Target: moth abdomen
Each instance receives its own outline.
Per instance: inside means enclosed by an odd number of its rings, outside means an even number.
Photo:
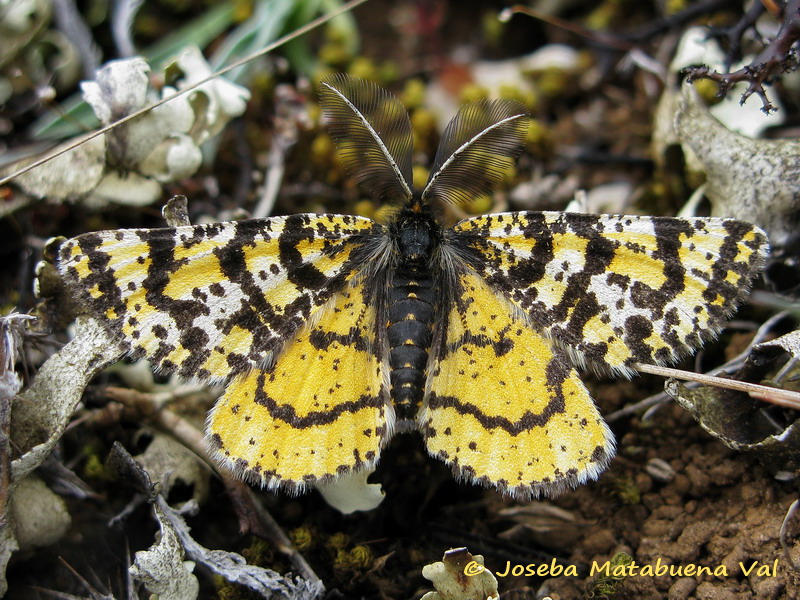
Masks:
[[[432,329],[435,312],[435,297],[434,282],[428,271],[414,266],[404,265],[395,272],[389,291],[387,335],[390,349],[389,361],[390,369],[391,396],[396,406],[398,419],[413,420],[421,404],[427,375],[427,366],[432,337]]]

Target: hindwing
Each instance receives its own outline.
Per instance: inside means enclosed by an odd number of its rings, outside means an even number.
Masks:
[[[429,393],[419,419],[428,451],[448,464],[461,476],[523,498],[550,495],[598,476],[614,453],[613,438],[565,352],[535,331],[507,300],[496,294],[476,273],[467,271],[458,276],[451,304],[447,308],[429,384]]]
[[[207,431],[217,459],[248,479],[271,488],[280,486],[300,492],[307,484],[327,481],[338,475],[374,465],[378,460],[381,447],[390,439],[394,413],[388,398],[385,348],[378,335],[375,304],[367,297],[364,282],[351,282],[333,296],[313,321],[305,324],[269,368],[254,370],[233,380],[208,416]]]

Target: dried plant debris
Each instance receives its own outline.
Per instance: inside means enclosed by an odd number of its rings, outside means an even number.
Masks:
[[[6,571],[8,563],[13,555],[19,548],[19,546],[12,530],[7,523],[0,528],[0,597],[4,597],[8,589],[8,582],[6,576]]]
[[[706,175],[705,193],[712,205],[712,215],[733,217],[758,224],[768,232],[772,245],[779,245],[797,230],[800,211],[800,140],[757,140],[733,133],[712,117],[694,90],[687,83],[682,99],[674,116],[675,131],[687,155],[687,163],[699,165]]]
[[[71,523],[71,518],[61,497],[53,493],[39,477],[32,475],[20,480],[12,480],[11,443],[9,432],[12,403],[24,384],[15,369],[16,360],[22,349],[25,326],[34,317],[15,313],[0,318],[0,597],[8,590],[4,571],[11,556],[16,551],[31,552],[40,547],[55,543],[65,534]]]
[[[764,279],[775,292],[783,296],[796,299],[800,294],[800,233],[794,233],[786,238],[782,245],[772,250],[767,264],[764,271]]]
[[[12,402],[22,387],[22,380],[15,370],[16,360],[22,345],[22,333],[25,323],[33,317],[14,313],[0,318],[0,597],[5,594],[7,587],[5,576],[5,570],[10,557],[20,547],[15,535],[14,516],[9,516],[11,472],[11,454],[10,425]]]
[[[33,316],[14,312],[10,314],[0,317],[0,402],[10,401],[21,390],[23,381],[15,369],[15,363],[21,351],[24,333],[27,325],[30,321],[35,320]],[[4,428],[3,433],[7,433]]]
[[[233,583],[239,584],[266,598],[294,600],[313,600],[325,593],[320,581],[308,581],[298,577],[284,576],[265,568],[247,564],[245,559],[237,553],[208,549],[193,539],[182,515],[196,513],[199,505],[193,500],[188,501],[180,511],[172,507],[166,501],[158,485],[153,483],[148,473],[120,444],[115,443],[107,463],[122,479],[147,496],[152,505],[162,533],[162,541],[157,543],[140,559],[141,552],[136,554],[137,560],[131,570],[133,576],[144,581],[150,591],[161,594],[175,592],[170,577],[176,577],[182,580],[181,589],[185,596],[169,596],[176,598],[194,598],[198,594],[189,595],[194,588],[184,572],[191,574],[184,561],[185,556],[203,567]],[[162,542],[166,533],[171,538],[166,542]]]
[[[793,470],[800,467],[800,422],[795,411],[764,403],[745,394],[703,385],[693,390],[670,379],[665,388],[666,392],[682,406],[689,411],[704,429],[730,447],[737,450],[754,452],[773,470]],[[766,384],[796,386],[797,372],[796,365],[800,350],[800,332],[795,331],[776,339],[756,345],[745,363],[734,378],[742,380],[756,380],[767,379]],[[775,359],[789,353],[791,360],[776,372]]]
[[[220,575],[229,581],[246,587],[265,598],[279,598],[289,600],[313,600],[322,596],[325,590],[321,582],[305,580],[298,576],[292,578],[291,574],[285,576],[266,568],[247,564],[245,558],[236,553],[219,550],[211,550],[199,544],[191,537],[189,529],[180,513],[167,505],[163,497],[159,495],[157,504],[176,532],[188,556],[193,560],[215,574]],[[184,510],[191,508],[191,501]]]
[[[11,424],[10,437],[22,455],[2,467],[7,472],[3,492],[10,495],[12,500],[36,483],[29,481],[31,475],[48,457],[63,434],[70,419],[81,399],[86,386],[93,376],[120,357],[122,353],[115,341],[111,339],[105,329],[90,318],[80,318],[77,323],[78,335],[58,353],[52,356],[40,369],[30,387],[15,397],[12,406],[14,418]],[[36,489],[41,501],[50,498],[48,508],[42,509],[40,514],[58,518],[59,527],[54,526],[52,531],[61,530],[62,534],[69,522],[69,515],[57,516],[64,513],[57,508],[63,505],[62,501],[50,492],[41,489],[42,483]],[[0,535],[5,536],[8,543],[3,545],[7,553],[1,558],[6,559],[15,548],[24,546],[13,540],[14,534],[7,528],[1,528]],[[24,511],[33,502],[15,500],[16,505]],[[0,582],[0,592],[5,584],[4,572]],[[53,534],[47,540],[53,541],[61,536]],[[6,563],[0,559],[3,572]],[[25,519],[23,511],[18,518]]]
[[[100,136],[85,141],[78,147],[52,159],[42,168],[38,168],[18,176],[15,181],[25,192],[38,197],[47,198],[53,201],[84,197],[97,187],[103,176],[105,169],[106,139]],[[79,138],[58,146],[51,151],[58,152],[71,146],[80,141]],[[30,161],[23,161],[12,166],[8,171],[24,165]]]
[[[578,527],[582,524],[577,521],[574,513],[544,501],[518,506],[501,509],[497,514],[522,526],[530,532],[552,534],[557,530],[574,527]],[[503,537],[502,532],[499,537]]]
[[[754,93],[762,100],[762,109],[766,114],[776,110],[767,95],[765,85],[786,73],[798,70],[797,43],[800,38],[800,0],[787,0],[782,7],[782,21],[778,32],[752,60],[737,70],[726,72],[719,72],[708,66],[694,67],[685,70],[689,81],[705,78],[719,82],[721,86],[720,94],[724,95],[736,83],[747,82],[747,89],[742,93],[741,100],[742,104]]]
[[[797,231],[800,220],[800,162],[797,158],[800,142],[793,139],[751,139],[763,134],[767,127],[782,124],[784,112],[767,117],[751,104],[739,107],[726,100],[708,108],[693,86],[685,83],[679,90],[667,85],[656,109],[652,147],[655,159],[663,169],[670,145],[681,145],[688,171],[705,176],[706,184],[698,188],[682,211],[682,216],[690,216],[704,197],[710,200],[712,215],[734,217],[753,222],[767,230],[772,248],[764,276],[772,288],[782,294],[796,294],[800,287],[800,248]],[[722,61],[722,53],[713,40],[703,37],[702,30],[694,28],[683,36],[671,68],[673,72],[704,55],[711,61]]]
[[[794,360],[800,359],[800,331],[797,330],[770,341],[758,344],[754,350],[758,352],[768,351],[772,349],[780,349],[790,354]]]
[[[184,551],[175,529],[159,504],[154,504],[154,512],[160,528],[160,537],[149,550],[136,552],[134,562],[129,571],[133,578],[144,583],[149,591],[164,600],[192,600],[199,595],[199,582],[192,572],[194,565],[184,560]]]
[[[85,198],[90,204],[101,205],[110,202],[138,205],[149,204],[162,196],[162,185],[194,174],[202,163],[201,145],[220,132],[231,119],[243,113],[250,95],[247,90],[220,78],[202,86],[190,94],[181,95],[17,178],[16,182],[29,194],[54,200]],[[197,47],[190,47],[165,68],[164,77],[168,83],[158,93],[150,86],[150,67],[144,59],[138,58],[111,61],[97,71],[96,80],[82,83],[83,97],[105,127],[144,108],[159,99],[165,99],[209,76],[212,71]],[[61,147],[74,144],[74,140]]]
[[[769,380],[768,384],[794,390],[798,388],[797,382],[800,378],[800,371],[798,367],[800,360],[800,330],[795,330],[775,339],[755,345],[749,360],[757,366],[763,363],[770,364],[770,359],[783,358],[788,355],[788,359]],[[776,364],[782,364],[776,360]]]
[[[430,564],[423,567],[422,573],[424,577],[433,583],[436,591],[427,593],[419,600],[487,600],[499,598],[496,578],[489,570],[484,567],[484,558],[479,555],[472,556],[466,548],[457,548],[446,551],[441,562]]]
[[[31,475],[19,483],[15,488],[10,499],[8,515],[8,525],[12,528],[19,551],[23,552],[50,545],[58,541],[65,534],[71,523],[71,519],[63,499],[51,491],[41,478],[35,475]]]
[[[192,491],[190,500],[199,504],[205,501],[208,493],[210,468],[201,461],[198,456],[181,444],[165,434],[148,430],[142,430],[137,437],[142,438],[148,437],[152,438],[143,453],[138,455],[134,458],[158,484],[161,493],[166,497],[175,485],[179,485]]]
[[[168,227],[178,227],[191,224],[188,212],[188,200],[186,196],[178,195],[169,199],[162,209],[162,215]]]
[[[44,363],[30,387],[17,397],[13,405],[12,438],[23,454],[12,462],[12,485],[26,477],[44,461],[62,435],[70,418],[81,399],[85,387],[94,376],[122,356],[123,350],[102,325],[87,317],[79,317],[76,322],[76,335],[73,340]]]
[[[69,89],[79,79],[81,67],[80,59],[74,43],[65,33],[50,26],[53,13],[53,3],[48,0],[11,0],[0,3],[0,40],[0,105],[4,105],[16,97],[32,92],[41,97],[53,96],[55,92]],[[29,103],[28,107],[35,107],[36,103]],[[19,108],[20,103],[16,103],[14,107]]]
[[[743,93],[748,85],[743,82],[733,86],[729,91],[732,92],[709,107],[709,113],[731,131],[750,137],[760,137],[767,128],[782,124],[787,116],[779,97],[773,94],[773,103],[778,112],[771,114],[764,113],[758,101],[748,102],[739,102],[736,97],[736,93]],[[703,64],[715,69],[722,69],[726,59],[725,55],[717,40],[711,37],[706,27],[691,27],[682,36],[669,69],[671,83],[664,90],[664,96],[680,95],[677,82],[684,71],[693,65]]]
[[[691,389],[671,379],[665,387],[666,392],[683,407],[688,410],[705,430],[731,448],[742,451],[756,451],[765,458],[769,458],[773,468],[777,470],[791,470],[800,466],[800,427],[796,421],[776,434],[774,421],[759,411],[760,407],[745,395],[709,386]]]

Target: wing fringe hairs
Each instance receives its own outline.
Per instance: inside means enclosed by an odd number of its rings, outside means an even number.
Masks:
[[[573,365],[631,377],[636,363],[670,364],[719,330],[765,260],[767,239],[759,228],[731,219],[589,215],[549,212],[511,212],[471,218],[446,229],[435,220],[433,203],[460,202],[494,190],[524,144],[528,116],[521,105],[505,100],[476,102],[463,107],[446,129],[427,185],[420,192],[411,185],[412,126],[397,98],[370,82],[337,74],[320,82],[321,104],[346,165],[364,188],[400,207],[388,226],[358,216],[305,214],[209,225],[87,233],[62,244],[58,264],[69,288],[84,307],[104,322],[134,358],[147,357],[160,369],[189,377],[227,382],[226,390],[207,418],[207,434],[218,461],[252,483],[296,493],[351,472],[374,467],[394,433],[419,429],[430,454],[449,465],[457,477],[521,498],[552,495],[598,477],[614,454],[614,440]]]

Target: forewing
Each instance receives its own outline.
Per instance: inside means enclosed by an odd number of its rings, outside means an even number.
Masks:
[[[58,266],[77,298],[120,337],[134,357],[147,357],[159,367],[187,376],[220,379],[268,364],[286,341],[332,297],[364,262],[364,252],[382,232],[382,228],[369,219],[337,215],[298,215],[284,217],[173,228],[106,231],[81,235],[62,244]]]
[[[401,102],[388,91],[371,82],[342,74],[335,74],[320,81],[320,101],[327,120],[330,133],[336,144],[345,166],[354,174],[364,190],[381,199],[392,201],[408,200],[411,196],[412,177],[411,164],[413,145],[412,127],[407,113]]]
[[[431,171],[429,180],[422,194],[422,199],[428,201],[435,200],[452,203],[465,203],[483,195],[491,194],[514,163],[515,159],[522,150],[529,123],[528,114],[522,105],[512,100],[480,100],[463,106],[445,129]]]
[[[632,362],[668,364],[715,333],[745,293],[769,250],[764,232],[751,224],[729,219],[619,216],[545,212],[498,213],[467,220],[455,225],[450,246],[496,290],[504,295],[548,335],[566,346],[574,357],[630,375]]]
[[[282,487],[300,492],[307,484],[327,481],[341,474],[369,467],[377,462],[380,450],[390,437],[393,412],[388,400],[385,352],[378,341],[375,304],[366,296],[364,283],[349,284],[328,302],[313,323],[305,323],[271,368],[254,370],[234,380],[208,416],[207,432],[217,459],[249,480],[271,488]]]
[[[419,420],[428,451],[451,466],[458,475],[521,498],[552,495],[598,476],[614,453],[614,439],[565,353],[513,315],[514,307],[498,295],[474,272],[460,274],[431,373],[428,394]]]

